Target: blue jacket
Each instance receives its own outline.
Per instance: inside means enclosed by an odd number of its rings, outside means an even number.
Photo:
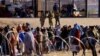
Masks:
[[[19,34],[20,42],[24,42],[25,37],[25,33],[24,32],[20,32]]]

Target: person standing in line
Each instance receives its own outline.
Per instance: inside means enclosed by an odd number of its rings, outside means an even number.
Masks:
[[[41,27],[44,27],[45,19],[45,12],[43,11],[41,11],[40,20]]]
[[[76,38],[80,40],[81,35],[80,26],[79,24],[74,24],[74,26],[72,30],[71,30],[69,34],[71,34],[69,35],[74,37],[72,38]],[[80,42],[75,39],[71,39],[72,44],[71,42],[71,48],[73,55],[73,56],[78,54],[76,53],[79,53],[80,49]]]
[[[42,28],[41,31],[43,35],[42,37],[43,39],[43,44],[42,42],[43,46],[42,44],[43,48],[43,52],[45,53],[48,53],[49,51],[49,40],[47,30],[46,28]]]
[[[18,48],[19,52],[25,53],[24,52],[24,43],[25,35],[25,31],[23,29],[22,25],[20,23],[17,27],[18,37],[19,35],[19,41],[17,45],[18,45]]]
[[[55,17],[55,26],[60,25],[60,20],[59,16],[60,16],[59,12],[56,12],[54,13]]]
[[[50,27],[53,27],[52,17],[53,18],[52,12],[49,11],[48,13],[49,23]]]
[[[30,24],[27,23],[25,24],[26,26],[24,30],[25,32],[25,37],[24,41],[25,45],[25,55],[30,56],[32,56],[33,52],[35,53],[36,49],[35,51],[35,39],[30,27]]]
[[[59,15],[60,17],[59,12],[59,8],[56,2],[53,7],[53,9],[55,20],[55,24],[56,22],[55,26],[58,25],[60,25]]]
[[[38,55],[42,56],[43,52],[43,36],[42,38],[43,35],[41,31],[41,28],[37,27],[36,30],[36,36],[35,37],[38,43],[37,45],[36,43],[36,51],[37,55]]]
[[[88,32],[87,30],[88,37],[89,38],[87,38],[90,49],[92,52],[92,56],[97,56],[96,48],[95,45],[96,47],[96,42],[97,42],[95,38],[94,39],[95,36],[93,32],[94,26],[90,26]]]
[[[61,31],[61,26],[59,25],[58,24],[55,28],[54,33],[55,31],[55,39],[56,43],[55,41],[56,46],[56,50],[59,51],[61,50],[61,38],[60,40],[61,35],[60,37]]]

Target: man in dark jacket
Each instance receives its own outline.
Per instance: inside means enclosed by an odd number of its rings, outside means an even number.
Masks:
[[[0,27],[0,46],[1,46],[0,50],[0,54],[9,55],[11,54],[9,43],[6,38],[3,34],[3,29],[4,28]]]
[[[56,2],[53,7],[53,11],[56,12],[57,12],[59,7],[58,6]]]
[[[97,41],[96,40],[94,37],[95,37],[93,31],[94,27],[92,25],[91,27],[90,25],[89,30],[87,33],[89,38],[88,39],[89,46],[92,52],[92,54],[93,56],[97,56],[97,54],[95,46]]]

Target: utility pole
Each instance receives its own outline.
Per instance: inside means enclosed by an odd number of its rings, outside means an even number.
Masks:
[[[98,8],[99,6],[98,11],[98,15],[100,18],[100,0],[98,0]]]
[[[59,13],[60,11],[60,0],[59,1]]]
[[[47,8],[47,0],[43,1],[45,2],[45,8],[44,13],[45,11],[45,16],[46,18]]]
[[[32,0],[32,8],[34,11],[34,0]]]
[[[38,0],[34,0],[32,5],[35,5],[33,7],[34,13],[34,17],[37,17],[38,15]]]
[[[32,10],[34,11],[34,0],[32,0]],[[34,12],[32,13],[34,14]],[[34,15],[34,16],[35,16],[36,15]]]
[[[88,3],[88,2],[89,1],[85,0],[85,17],[89,16],[88,15],[87,13],[88,7],[87,9]]]

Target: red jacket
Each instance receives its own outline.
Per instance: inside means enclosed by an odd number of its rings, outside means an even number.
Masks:
[[[80,31],[78,29],[75,33],[75,37],[79,39],[80,39]],[[74,38],[73,44],[78,45],[79,43],[79,41],[75,39]]]

